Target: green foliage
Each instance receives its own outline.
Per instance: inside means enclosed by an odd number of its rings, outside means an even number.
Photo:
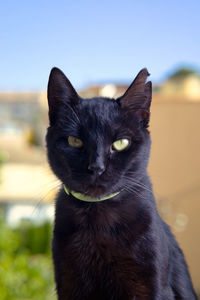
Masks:
[[[53,276],[53,269],[50,251],[51,227],[49,223],[44,223],[46,224],[36,226],[30,223],[22,224],[17,229],[12,229],[7,226],[3,220],[2,215],[0,217],[0,298],[2,300],[45,300],[56,300]]]
[[[50,223],[47,222],[41,225],[37,226],[32,224],[28,221],[24,221],[22,222],[20,227],[15,230],[15,231],[20,239],[20,251],[24,251],[24,252],[28,251],[31,255],[34,254],[50,254],[50,250],[51,234],[52,229]]]

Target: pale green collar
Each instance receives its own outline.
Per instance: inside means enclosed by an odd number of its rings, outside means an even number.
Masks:
[[[113,193],[109,195],[105,196],[101,198],[93,198],[89,196],[85,195],[81,193],[78,193],[72,190],[70,192],[69,190],[64,184],[64,189],[67,195],[71,195],[70,194],[74,197],[82,201],[89,202],[98,202],[106,200],[111,198],[119,194],[120,192],[121,191]]]

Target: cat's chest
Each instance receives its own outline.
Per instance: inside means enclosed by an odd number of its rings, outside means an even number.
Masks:
[[[101,229],[99,230],[81,230],[75,233],[71,239],[69,246],[69,248],[73,248],[74,257],[75,259],[79,257],[80,260],[83,259],[85,263],[89,265],[89,266],[101,264],[106,264],[104,265],[112,264],[116,257],[122,255],[123,249],[122,251],[122,246],[117,237],[113,235],[109,231],[109,233]]]
[[[138,254],[135,250],[135,230],[141,227],[131,218],[127,218],[127,212],[119,212],[115,210],[111,212],[103,210],[100,206],[100,210],[92,210],[88,212],[82,211],[77,212],[69,218],[65,225],[66,232],[60,235],[56,228],[54,232],[54,242],[56,251],[54,256],[60,261],[61,268],[69,271],[85,285],[87,281],[87,285],[98,291],[100,283],[103,291],[108,291],[112,287],[119,287],[122,292],[129,291],[132,296],[139,295],[146,295],[149,291],[149,285],[145,279],[146,268],[144,262],[138,261]],[[126,222],[122,223],[122,220],[126,220]]]
[[[76,271],[79,274],[85,278],[86,277],[91,286],[98,288],[99,283],[101,283],[102,288],[106,290],[111,288],[112,286],[116,286],[120,287],[121,291],[130,291],[131,296],[140,295],[145,295],[149,293],[149,287],[141,276],[141,274],[145,271],[141,265],[139,265],[131,248],[127,248],[122,240],[118,238],[100,230],[99,232],[87,231],[81,231],[74,236],[67,248],[70,254],[70,264]],[[82,281],[85,282],[85,279]]]
[[[119,211],[119,208],[115,208],[109,209],[100,204],[87,211],[83,209],[75,213],[66,225],[70,228],[72,224],[74,229],[68,232],[68,237],[66,240],[66,251],[71,253],[71,256],[75,263],[80,261],[82,266],[85,264],[85,266],[91,268],[94,266],[98,272],[98,267],[109,266],[110,268],[119,264],[126,264],[128,262],[133,265],[137,256],[135,252],[134,246],[137,242],[136,239],[140,234],[141,232],[145,231],[143,227],[133,216],[131,210],[123,210]]]
[[[98,205],[90,206],[87,210],[83,208],[78,211],[73,215],[71,220],[74,224],[74,228],[76,228],[69,238],[68,249],[74,256],[74,261],[81,261],[82,267],[84,263],[86,267],[92,269],[95,265],[96,272],[97,274],[98,268],[105,266],[111,266],[115,260],[119,260],[119,256],[124,256],[127,251],[126,255],[130,250],[124,245],[124,237],[125,235],[122,229],[120,219],[119,212],[116,208],[111,208],[105,205]]]

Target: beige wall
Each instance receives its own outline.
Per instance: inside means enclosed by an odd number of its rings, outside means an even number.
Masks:
[[[152,139],[152,149],[149,170],[151,176],[156,197],[161,214],[172,227],[173,231],[177,238],[185,254],[192,276],[196,289],[200,290],[200,103],[153,103],[151,111],[151,121],[150,128]]]

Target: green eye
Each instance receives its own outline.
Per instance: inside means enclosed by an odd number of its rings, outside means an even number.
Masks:
[[[69,136],[68,139],[68,144],[72,147],[77,148],[81,148],[83,146],[83,142],[79,139],[75,137],[71,136]]]
[[[123,138],[125,139],[120,139],[116,141],[112,144],[112,147],[117,151],[121,151],[128,147],[128,146],[130,143],[129,139]]]

